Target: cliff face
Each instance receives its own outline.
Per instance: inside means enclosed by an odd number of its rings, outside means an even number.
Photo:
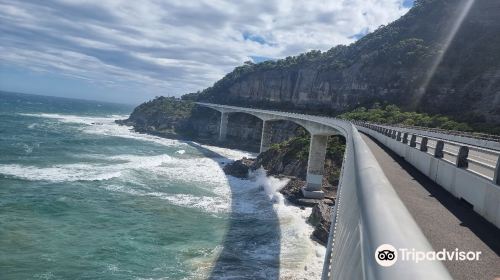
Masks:
[[[209,88],[200,93],[196,98],[210,102],[252,105],[260,107],[292,108],[321,113],[335,114],[347,111],[359,106],[370,106],[375,102],[398,104],[405,109],[450,115],[469,122],[483,122],[500,123],[500,35],[500,19],[500,0],[476,0],[462,22],[460,18],[469,0],[421,0],[402,18],[367,35],[350,46],[337,46],[326,52],[315,51],[276,61],[269,61],[257,64],[249,63],[239,67]]]

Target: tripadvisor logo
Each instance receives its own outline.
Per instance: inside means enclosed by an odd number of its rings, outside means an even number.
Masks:
[[[397,252],[396,248],[389,244],[382,244],[376,249],[375,254],[375,258],[378,264],[382,266],[387,267],[391,266],[395,264],[398,258]]]
[[[443,249],[439,251],[420,251],[413,249],[401,248],[397,249],[393,246],[389,244],[381,244],[375,251],[375,259],[378,264],[385,267],[389,267],[395,264],[398,259],[398,255],[400,261],[409,261],[417,263],[424,261],[478,261],[482,252],[480,251],[461,251],[457,248],[451,250]]]

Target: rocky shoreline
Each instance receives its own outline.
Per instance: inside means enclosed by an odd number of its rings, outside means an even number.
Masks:
[[[325,193],[325,199],[309,199],[302,196],[301,187],[305,186],[306,182],[294,176],[289,176],[281,174],[274,174],[278,177],[285,177],[290,179],[289,181],[280,191],[289,203],[303,209],[306,207],[312,207],[312,212],[308,219],[309,223],[315,227],[311,237],[319,243],[326,246],[328,239],[329,231],[331,223],[332,207],[335,203],[336,189],[325,180],[324,180],[322,189]],[[242,158],[226,165],[223,169],[226,174],[243,179],[248,179],[249,173],[261,167],[259,160],[257,159]]]

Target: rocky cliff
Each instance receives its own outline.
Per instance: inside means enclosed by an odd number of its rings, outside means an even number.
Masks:
[[[500,35],[500,19],[500,0],[477,0],[468,11],[467,6],[468,0],[417,0],[414,7],[402,18],[367,35],[349,46],[337,46],[326,52],[315,51],[284,59],[256,64],[248,62],[234,70],[212,86],[197,94],[192,94],[186,97],[211,102],[285,108],[335,115],[360,106],[370,107],[374,102],[396,104],[404,109],[451,115],[461,122],[500,124]]]

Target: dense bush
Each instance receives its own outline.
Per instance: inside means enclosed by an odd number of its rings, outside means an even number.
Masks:
[[[177,98],[173,97],[165,97],[161,96],[154,99],[144,103],[135,108],[133,113],[141,113],[145,115],[151,115],[159,113],[166,113],[171,116],[178,117],[186,117],[190,116],[192,110],[195,104],[189,100],[181,100]]]

